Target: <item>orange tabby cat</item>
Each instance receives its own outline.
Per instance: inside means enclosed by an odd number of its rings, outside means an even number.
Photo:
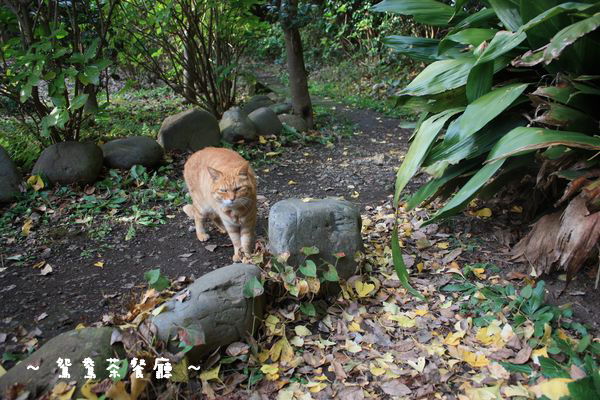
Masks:
[[[222,233],[227,232],[234,246],[233,261],[241,261],[241,252],[249,255],[253,253],[255,242],[255,232],[257,208],[256,203],[256,181],[254,173],[248,162],[237,153],[229,149],[208,147],[193,154],[187,161],[184,168],[184,178],[194,204],[183,207],[187,215],[195,220],[196,233],[199,240],[203,242],[209,239],[203,223],[209,217]]]

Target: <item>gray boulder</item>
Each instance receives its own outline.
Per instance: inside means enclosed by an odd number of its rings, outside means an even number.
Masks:
[[[20,177],[15,165],[4,148],[0,147],[0,203],[7,203],[13,201],[19,192]]]
[[[247,101],[243,104],[242,111],[248,115],[259,108],[266,107],[273,105],[274,103],[269,96],[265,95],[257,95],[252,97]]]
[[[257,130],[260,135],[272,135],[270,134],[278,135],[281,131],[283,127],[281,122],[273,110],[267,107],[263,107],[254,111],[248,115],[248,117],[256,127]]]
[[[114,354],[118,347],[112,348],[111,343],[112,328],[102,327],[100,328],[87,328],[67,332],[53,338],[24,360],[9,370],[0,379],[0,395],[5,394],[6,390],[16,383],[22,383],[32,395],[30,398],[40,398],[43,393],[52,389],[59,380],[67,383],[75,381],[79,389],[85,382],[84,376],[87,372],[83,365],[83,359],[90,357],[94,362],[94,371],[97,380],[101,380],[108,377],[108,364],[106,360],[113,357],[120,358]],[[71,378],[63,379],[58,378],[60,372],[57,368],[57,362],[59,358],[70,359],[72,366],[68,369]],[[27,369],[28,365],[40,368],[37,370]]]
[[[157,141],[151,138],[143,136],[135,136],[126,138],[113,140],[108,142],[101,147],[104,155],[104,162],[108,167],[113,168],[129,169],[134,165],[141,165],[147,167],[152,167],[160,163],[164,153],[163,148],[159,145]]]
[[[97,178],[101,171],[103,163],[103,154],[101,149],[95,143],[66,142],[62,142],[53,145],[45,149],[40,156],[33,168],[32,174],[45,176],[52,184],[70,184],[77,183],[82,184],[93,183]]]
[[[247,114],[238,107],[232,107],[224,113],[220,122],[219,125],[223,139],[229,143],[233,143],[242,139],[249,141],[256,140],[258,137],[258,133],[256,127],[249,118]]]
[[[167,117],[162,124],[158,134],[157,141],[166,151],[177,150],[185,151],[189,150],[194,152],[203,148],[213,146],[218,146],[220,142],[220,134],[218,121],[213,115],[206,111],[199,109],[192,109],[172,116]]]
[[[288,114],[282,114],[278,116],[280,121],[284,124],[289,126],[293,128],[299,132],[303,132],[308,129],[306,121],[298,115]]]
[[[165,341],[176,338],[180,327],[195,331],[203,338],[204,344],[198,346],[187,353],[190,360],[198,360],[218,347],[231,343],[254,333],[253,329],[259,326],[264,307],[264,295],[253,298],[245,298],[243,294],[244,285],[253,277],[260,278],[260,269],[254,265],[242,264],[238,263],[217,269],[199,278],[186,289],[178,293],[170,300],[166,302],[164,311],[154,317],[153,322],[157,329],[158,338]],[[176,339],[173,346],[180,342]]]
[[[277,103],[270,106],[268,107],[270,108],[278,115],[291,112],[292,108],[292,104],[287,102],[283,102],[285,103]]]
[[[361,234],[361,218],[359,213],[352,203],[343,200],[332,198],[305,202],[299,199],[288,199],[280,201],[272,206],[269,215],[269,227],[268,231],[270,252],[275,255],[289,253],[288,264],[296,267],[304,258],[301,248],[315,246],[319,249],[319,255],[310,256],[320,268],[324,260],[335,265],[336,261],[334,254],[342,252],[346,255],[337,262],[337,271],[340,278],[347,279],[355,273],[357,264],[354,260],[355,253],[363,249]]]

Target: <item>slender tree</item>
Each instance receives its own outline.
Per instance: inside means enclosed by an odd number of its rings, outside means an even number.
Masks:
[[[281,25],[284,33],[290,89],[294,113],[302,117],[311,129],[314,125],[312,105],[308,88],[307,72],[305,67],[303,50],[301,38],[299,30],[298,11],[298,0],[280,1]]]

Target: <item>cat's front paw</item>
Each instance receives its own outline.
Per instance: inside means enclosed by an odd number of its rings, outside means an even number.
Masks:
[[[242,259],[240,255],[241,254],[235,253],[237,254],[234,254],[232,258],[233,262],[240,262]]]
[[[197,233],[197,237],[199,241],[203,242],[207,241],[210,237],[207,233]]]

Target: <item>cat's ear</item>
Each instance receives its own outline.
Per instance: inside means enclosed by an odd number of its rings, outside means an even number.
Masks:
[[[222,175],[223,174],[219,171],[209,166],[208,165],[207,169],[213,181],[219,179]]]
[[[244,177],[248,177],[249,173],[249,166],[250,166],[249,162],[246,162],[239,170],[238,175]]]

